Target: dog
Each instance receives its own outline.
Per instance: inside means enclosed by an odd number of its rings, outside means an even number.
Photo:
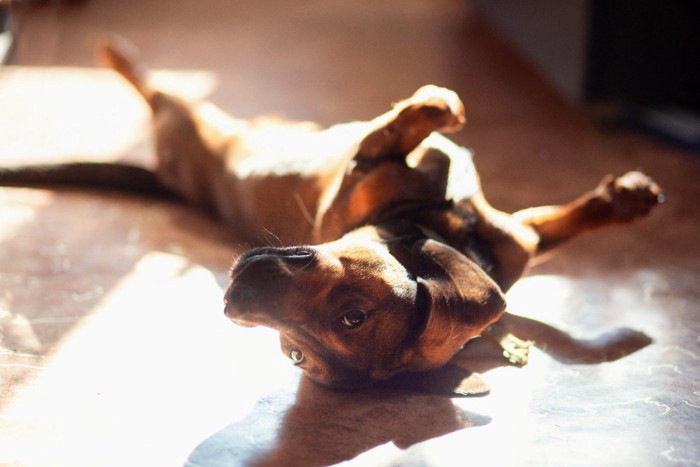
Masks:
[[[605,177],[597,187],[565,205],[530,208],[510,214],[495,209],[485,200],[471,153],[442,134],[459,130],[465,123],[463,103],[453,91],[428,84],[375,119],[321,128],[313,123],[263,119],[245,120],[234,118],[208,102],[189,103],[148,86],[147,72],[126,46],[112,43],[101,46],[101,59],[132,84],[150,106],[158,165],[152,175],[137,171],[145,186],[158,186],[217,216],[251,244],[259,243],[262,232],[273,234],[285,247],[258,246],[243,253],[234,262],[224,300],[225,315],[241,326],[268,326],[279,331],[282,352],[312,380],[328,388],[359,388],[406,373],[423,372],[443,367],[463,346],[496,325],[506,310],[504,294],[536,257],[589,230],[642,217],[663,200],[662,189],[641,171]],[[81,173],[78,181],[87,181],[103,166],[88,163],[55,168],[56,177],[50,178],[51,168],[3,170],[0,183],[7,185],[66,179],[65,173]],[[124,180],[134,180],[128,167],[112,166],[127,171]],[[115,183],[108,176],[98,183]]]

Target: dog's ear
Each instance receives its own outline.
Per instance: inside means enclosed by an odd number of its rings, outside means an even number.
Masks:
[[[451,247],[431,239],[424,239],[414,243],[408,258],[404,258],[402,262],[417,278],[419,290],[417,304],[419,311],[424,316],[422,328],[417,331],[415,363],[416,367],[432,367],[446,363],[468,340],[478,335],[489,325],[498,319],[506,307],[505,299],[500,288],[486,273],[467,257]]]

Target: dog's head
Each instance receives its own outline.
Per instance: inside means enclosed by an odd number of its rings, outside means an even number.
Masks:
[[[333,242],[311,247],[259,248],[244,253],[236,262],[231,272],[231,282],[225,296],[225,314],[236,323],[248,326],[265,325],[279,330],[283,352],[313,380],[325,386],[339,388],[361,387],[406,371],[422,371],[442,366],[467,342],[500,316],[506,305],[499,287],[470,260],[452,248],[429,238],[416,228],[388,229],[370,226],[358,229]]]

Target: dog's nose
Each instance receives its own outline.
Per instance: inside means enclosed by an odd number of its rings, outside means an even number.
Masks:
[[[288,293],[294,289],[298,275],[311,270],[318,257],[314,249],[305,247],[293,247],[275,248],[267,247],[248,251],[240,257],[231,272],[231,282],[224,296],[225,308],[225,315],[239,324],[247,326],[254,325],[266,325],[274,328],[281,307]]]
[[[315,257],[315,253],[310,249],[295,247],[287,249],[287,248],[281,250],[278,257],[288,263],[300,263],[307,264],[313,261]]]
[[[269,273],[276,271],[285,270],[290,266],[298,265],[305,267],[312,264],[316,258],[316,253],[312,248],[304,247],[264,247],[249,250],[240,256],[233,266],[230,272],[230,278],[235,279],[245,271],[248,275],[253,271]]]

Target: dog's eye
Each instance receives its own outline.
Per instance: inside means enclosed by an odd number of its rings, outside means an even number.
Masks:
[[[341,318],[341,322],[346,328],[350,329],[354,329],[358,327],[363,324],[366,320],[366,315],[363,311],[359,310],[353,310],[348,312]]]
[[[297,365],[301,364],[304,360],[304,355],[300,350],[296,349],[292,349],[289,353],[289,357],[295,365]]]

